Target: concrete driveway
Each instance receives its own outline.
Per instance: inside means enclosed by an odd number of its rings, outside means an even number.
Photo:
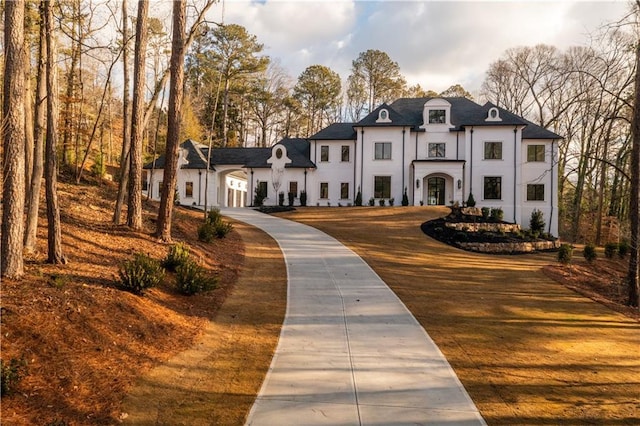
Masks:
[[[289,281],[287,311],[279,342],[268,373],[247,420],[247,425],[484,425],[484,421],[442,353],[404,305],[370,267],[358,256],[335,239],[311,227],[260,213],[250,209],[221,209],[224,215],[263,229],[277,241],[285,257]]]

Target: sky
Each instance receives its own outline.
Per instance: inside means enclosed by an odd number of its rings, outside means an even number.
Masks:
[[[325,0],[225,0],[224,5],[216,5],[209,13],[209,19],[220,22],[224,13],[224,22],[242,25],[264,45],[264,53],[280,63],[281,67],[295,80],[308,66],[318,64],[327,66],[339,74],[344,82],[350,73],[351,63],[362,52],[371,49],[383,50],[396,62],[410,85],[419,84],[425,89],[442,91],[454,84],[460,84],[477,97],[486,71],[508,48],[546,43],[562,49],[575,45],[588,45],[590,39],[604,23],[616,21],[627,13],[630,4],[625,1],[465,1]]]

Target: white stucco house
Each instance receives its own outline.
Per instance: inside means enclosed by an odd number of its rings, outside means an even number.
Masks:
[[[557,153],[560,136],[490,103],[481,105],[462,97],[448,98],[403,98],[389,105],[383,104],[357,123],[334,123],[307,139],[287,138],[269,148],[214,148],[209,156],[207,146],[188,140],[181,144],[177,187],[180,204],[201,206],[249,206],[259,185],[267,195],[265,205],[277,205],[279,192],[285,193],[285,205],[288,192],[294,193],[297,206],[301,191],[307,191],[307,205],[336,206],[353,205],[359,189],[365,206],[372,197],[378,206],[380,198],[388,205],[391,198],[398,207],[406,190],[410,205],[448,205],[465,202],[472,192],[477,207],[503,208],[505,220],[517,223],[527,229],[533,209],[542,210],[550,234],[558,236],[557,179]],[[154,199],[159,199],[164,160],[161,156],[155,163],[146,165],[146,192]]]

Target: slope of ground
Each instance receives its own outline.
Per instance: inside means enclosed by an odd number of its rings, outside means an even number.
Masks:
[[[165,258],[169,246],[152,238],[154,205],[145,205],[143,232],[132,232],[125,227],[110,224],[116,190],[112,186],[78,185],[61,182],[59,191],[63,229],[63,250],[68,259],[67,265],[46,265],[46,223],[41,219],[37,254],[27,260],[25,278],[21,282],[2,280],[2,360],[19,359],[27,363],[24,377],[14,394],[2,398],[2,423],[14,425],[39,424],[116,424],[122,416],[120,404],[126,392],[141,374],[193,345],[201,336],[234,286],[246,260],[245,245],[240,234],[248,232],[252,245],[263,244],[276,252],[272,262],[282,268],[277,262],[277,245],[263,233],[250,232],[240,225],[224,239],[207,244],[197,241],[196,229],[202,218],[202,212],[177,209],[174,219],[174,240],[189,243],[192,253],[219,281],[218,289],[196,296],[180,296],[172,287],[172,278],[167,275],[164,282],[141,297],[115,289],[114,284],[119,265],[135,252],[143,252],[157,259]],[[269,348],[263,359],[256,361],[264,371],[270,360]],[[261,378],[255,378],[248,387],[254,391]],[[264,341],[252,341],[256,347],[263,348]],[[286,286],[281,274],[280,287]],[[266,342],[272,350],[276,343]],[[245,402],[241,409],[249,410]]]
[[[472,253],[453,248],[425,236],[420,229],[422,222],[447,214],[447,209],[408,208],[321,208],[309,208],[278,215],[314,226],[337,238],[364,258],[403,301],[444,353],[472,398],[489,424],[621,424],[640,425],[640,359],[636,352],[640,344],[640,325],[636,319],[624,316],[574,292],[547,277],[541,269],[555,264],[555,253],[511,256],[494,256]]]

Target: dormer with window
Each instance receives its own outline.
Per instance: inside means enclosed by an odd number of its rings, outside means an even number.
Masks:
[[[488,110],[488,112],[485,121],[490,122],[501,122],[502,118],[500,117],[500,113],[498,109],[499,108],[493,107]]]
[[[383,108],[378,113],[378,117],[376,121],[376,123],[390,123],[392,122],[389,116],[389,114],[388,110]]]
[[[419,127],[426,129],[443,130],[455,127],[451,123],[451,104],[444,99],[437,98],[429,100],[425,103],[423,111],[423,125]],[[439,126],[443,129],[438,129]]]

